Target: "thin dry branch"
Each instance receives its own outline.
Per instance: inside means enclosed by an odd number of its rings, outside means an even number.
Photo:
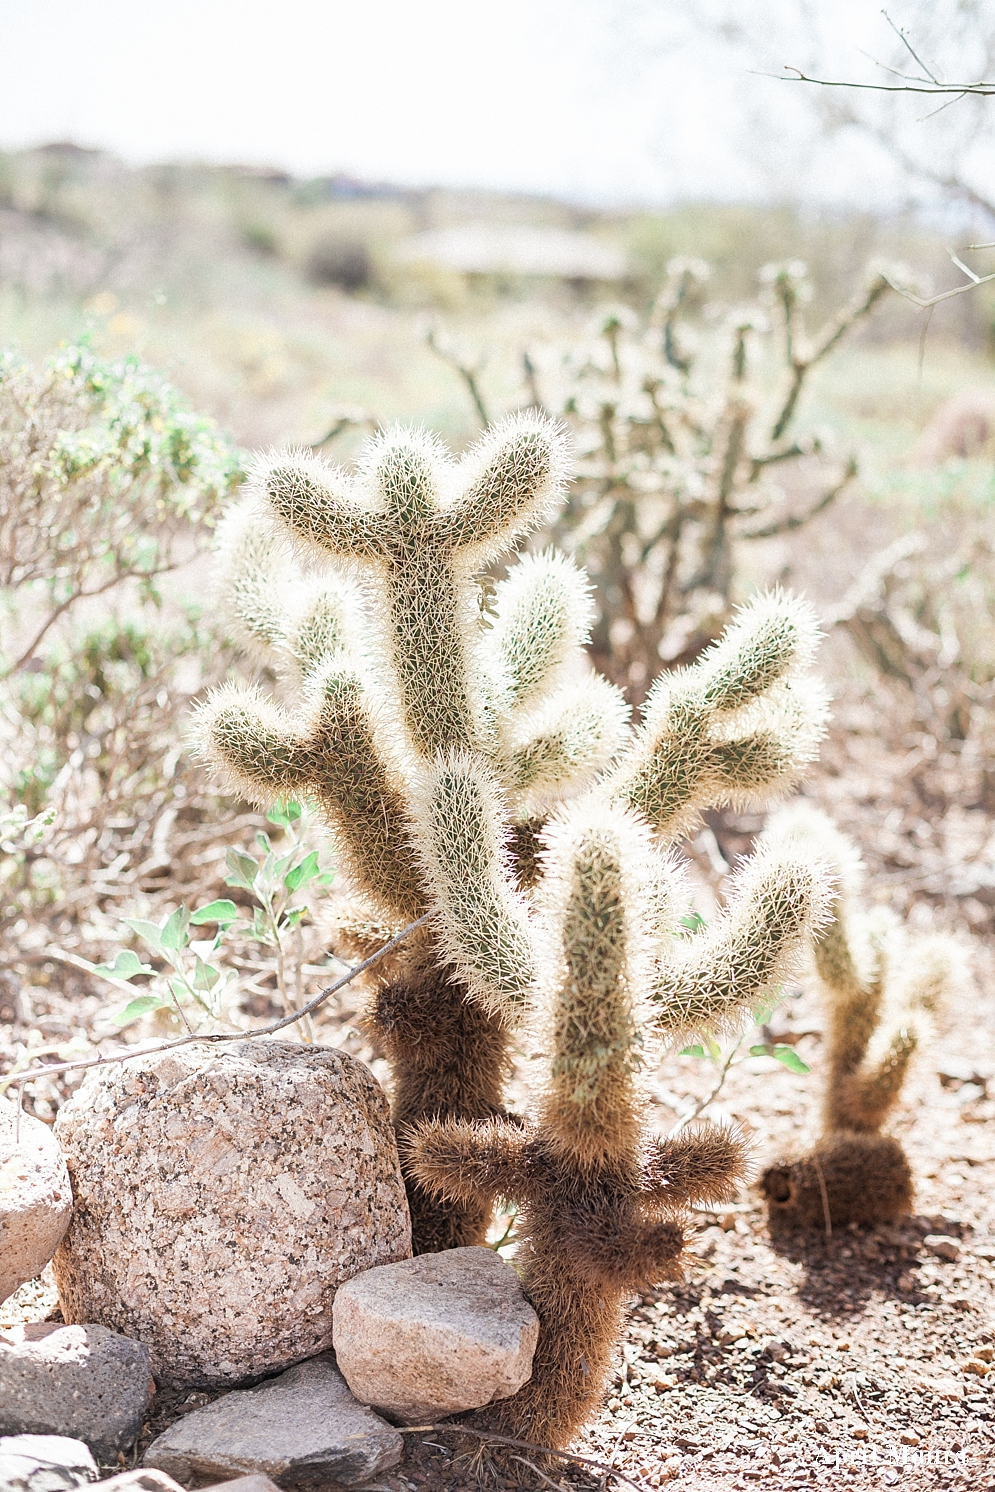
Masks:
[[[430,919],[434,913],[428,912],[408,925],[392,939],[361,963],[351,968],[339,979],[322,991],[304,1006],[265,1026],[236,1032],[195,1033],[184,1037],[68,1063],[47,1065],[31,1071],[6,1075],[0,1078],[0,1090],[16,1084],[19,1088],[39,1077],[50,1077],[74,1071],[115,1064],[160,1051],[170,1050],[196,1042],[215,1043],[252,1039],[273,1034],[309,1016],[334,994],[377,963],[414,931]],[[51,951],[57,956],[62,957],[56,949]]]

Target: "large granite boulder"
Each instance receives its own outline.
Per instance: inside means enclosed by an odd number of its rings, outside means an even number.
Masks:
[[[74,1184],[73,1222],[53,1262],[66,1322],[98,1322],[148,1345],[156,1382],[168,1386],[228,1386],[278,1371],[331,1347],[333,1295],[341,1282],[373,1266],[410,1256],[409,1216],[385,1096],[365,1064],[333,1049],[262,1040],[186,1047],[142,1056],[117,1067],[92,1070],[79,1091],[61,1110],[56,1128]]]
[[[52,1257],[69,1224],[72,1202],[69,1177],[63,1157],[50,1129],[38,1119],[18,1111],[15,1105],[0,1097],[0,1303],[22,1284],[36,1277]]]

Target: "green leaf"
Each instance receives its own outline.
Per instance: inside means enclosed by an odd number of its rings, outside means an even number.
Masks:
[[[211,990],[221,976],[219,970],[203,961],[200,957],[195,957],[195,970],[193,980],[194,989],[205,990]]]
[[[239,851],[231,848],[226,852],[226,867],[229,873],[226,879],[226,884],[237,886],[250,891],[255,891],[255,880],[258,870],[257,862],[250,856]]]
[[[143,994],[129,1001],[125,1006],[111,1014],[110,1019],[114,1025],[121,1027],[131,1023],[146,1014],[162,1007],[164,1002],[159,996],[152,994]]]
[[[285,914],[281,922],[281,931],[293,930],[295,927],[299,926],[308,915],[309,910],[306,906],[292,909]]]
[[[335,879],[335,872],[331,869],[320,874],[317,879],[317,883],[323,887],[327,887],[333,884]]]
[[[749,1052],[750,1056],[769,1056],[782,1064],[790,1071],[801,1074],[808,1074],[812,1069],[803,1062],[792,1046],[784,1044],[777,1044],[772,1046],[758,1045],[751,1047]]]
[[[134,951],[127,949],[118,952],[114,964],[93,965],[93,972],[99,975],[104,975],[128,981],[138,974],[150,974],[154,972],[151,966],[142,962]]]
[[[272,844],[268,835],[264,831],[258,830],[255,835],[256,842],[266,854],[272,853]]]
[[[679,919],[681,926],[691,932],[696,932],[702,927],[706,925],[706,920],[698,911],[694,911],[684,915]]]
[[[317,852],[312,851],[307,856],[304,861],[289,871],[284,878],[284,884],[292,894],[317,877],[320,873]]]
[[[192,924],[197,925],[208,923],[217,923],[226,927],[239,919],[238,907],[229,899],[221,899],[212,902],[196,910],[191,916],[190,920]]]
[[[188,929],[190,921],[190,913],[184,905],[174,911],[167,919],[161,930],[160,941],[162,949],[169,951],[177,951],[185,947],[189,940]]]
[[[684,1048],[680,1050],[679,1055],[689,1056],[700,1059],[705,1059],[709,1056],[703,1046],[696,1044]]]
[[[123,922],[127,926],[148,945],[158,951],[162,949],[162,928],[158,925],[147,920],[123,918]]]
[[[277,803],[267,815],[267,820],[280,827],[287,827],[301,818],[302,814],[302,805],[292,800],[285,803]]]

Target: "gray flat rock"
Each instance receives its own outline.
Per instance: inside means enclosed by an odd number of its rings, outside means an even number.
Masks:
[[[61,1325],[53,1323],[35,1323],[0,1331],[0,1432],[66,1435],[84,1441],[99,1458],[111,1461],[137,1438],[153,1391],[148,1348],[99,1325]]]
[[[270,1477],[283,1488],[351,1487],[361,1485],[398,1463],[404,1446],[400,1433],[352,1396],[331,1355],[324,1355],[298,1365],[256,1388],[232,1392],[179,1420],[150,1445],[142,1464],[160,1469],[188,1487],[254,1473]]]
[[[97,1466],[88,1448],[81,1441],[61,1436],[25,1435],[0,1437],[0,1492],[69,1492],[85,1483],[96,1482],[98,1475]]]

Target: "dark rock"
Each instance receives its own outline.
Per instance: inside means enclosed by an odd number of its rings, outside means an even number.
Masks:
[[[0,1334],[0,1433],[69,1436],[84,1441],[99,1458],[111,1461],[137,1438],[153,1391],[148,1348],[99,1325],[64,1325],[53,1323],[36,1323],[11,1328]]]

